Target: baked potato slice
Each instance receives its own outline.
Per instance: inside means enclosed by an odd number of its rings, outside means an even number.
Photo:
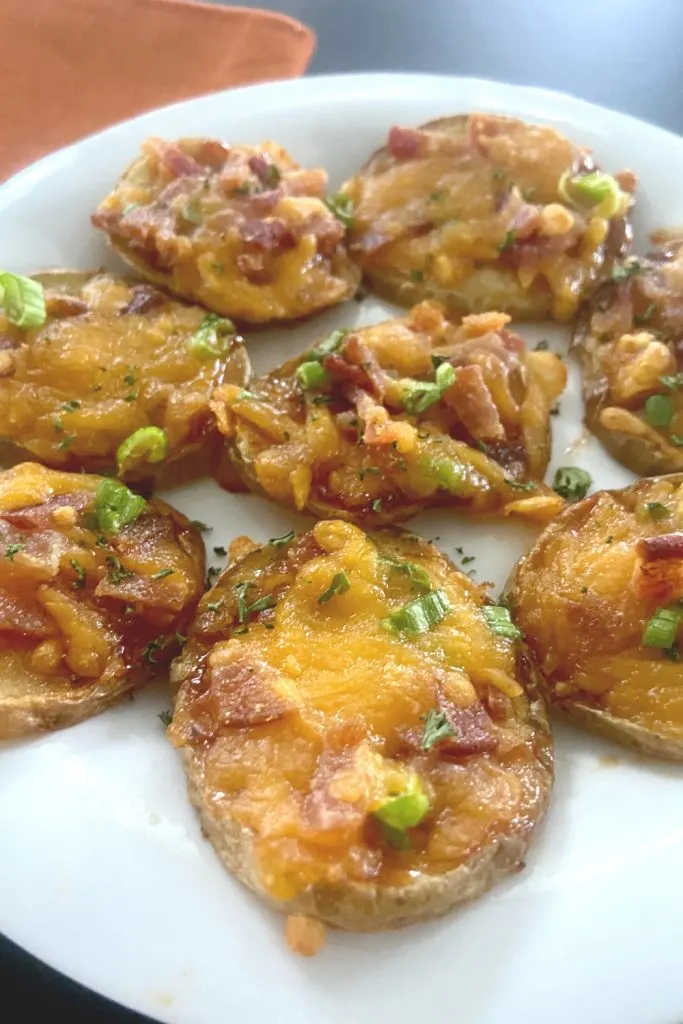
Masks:
[[[683,239],[671,242],[650,256],[634,258],[615,267],[613,273],[614,280],[599,290],[578,323],[574,341],[582,362],[586,423],[615,458],[641,476],[683,471]]]
[[[209,471],[218,435],[209,402],[214,387],[226,381],[241,385],[249,380],[250,368],[245,349],[232,324],[199,308],[175,301],[148,284],[107,273],[55,271],[29,278],[43,288],[44,315],[36,316],[37,326],[19,327],[0,309],[0,433],[24,459],[27,454],[54,468],[117,473],[128,481],[164,485]]]
[[[370,287],[390,300],[406,306],[425,298],[437,298],[455,315],[499,309],[521,319],[540,320],[551,317],[564,322],[573,318],[580,303],[609,273],[615,258],[629,250],[632,236],[629,219],[636,179],[627,171],[613,178],[597,171],[589,150],[576,145],[551,128],[490,114],[475,113],[438,119],[417,128],[392,127],[387,142],[342,189],[342,195],[354,211],[348,239],[349,251],[362,270]]]
[[[520,337],[508,330],[506,314],[490,313],[467,317],[458,328],[446,319],[438,304],[425,302],[413,308],[406,317],[351,331],[336,331],[302,356],[253,381],[248,392],[230,385],[217,389],[213,405],[219,426],[229,439],[227,455],[248,486],[269,497],[321,517],[336,516],[363,524],[378,525],[401,521],[428,506],[441,505],[477,512],[503,512],[543,520],[557,513],[564,503],[541,483],[550,452],[550,412],[565,383],[566,371],[561,359],[547,351],[528,351]]]
[[[26,462],[0,473],[0,740],[60,728],[90,718],[150,680],[178,649],[178,640],[192,618],[204,588],[204,549],[202,539],[186,518],[159,499],[146,502],[118,481],[90,475],[64,473]]]
[[[231,146],[215,139],[187,138],[173,142],[151,137],[92,217],[93,224],[107,232],[114,248],[141,276],[188,300],[201,303],[217,314],[253,324],[301,318],[348,299],[354,294],[361,276],[344,248],[345,225],[324,203],[328,177],[323,169],[302,169],[283,148],[274,143]]]
[[[252,550],[227,569],[201,603],[187,643],[171,670],[177,692],[169,735],[185,762],[190,794],[206,832],[229,871],[285,914],[302,913],[347,930],[371,931],[431,918],[486,890],[501,877],[522,867],[524,854],[546,806],[552,779],[550,739],[543,708],[535,694],[532,665],[505,608],[488,605],[485,591],[460,572],[428,542],[406,532],[385,530],[369,536],[352,524],[331,519],[296,539],[293,533]]]
[[[683,617],[683,473],[640,481],[622,490],[599,492],[568,508],[547,526],[530,552],[519,562],[510,587],[511,610],[538,662],[544,689],[552,707],[593,731],[654,756],[683,761],[683,693],[679,647]]]

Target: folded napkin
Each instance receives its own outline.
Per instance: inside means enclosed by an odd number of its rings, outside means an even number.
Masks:
[[[187,0],[2,0],[2,57],[0,77],[4,99],[0,106],[0,180],[46,153],[104,127],[154,107],[233,86],[300,75],[305,71],[315,46],[315,36],[306,26],[286,16],[266,11],[210,5]]]

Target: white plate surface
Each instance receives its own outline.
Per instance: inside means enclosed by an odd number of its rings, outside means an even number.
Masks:
[[[222,871],[186,800],[183,774],[157,715],[169,703],[161,685],[94,720],[41,739],[6,744],[0,753],[0,930],[43,960],[106,995],[163,1021],[181,1024],[322,1024],[404,1024],[426,1015],[476,1024],[674,1024],[683,1020],[681,968],[683,828],[680,768],[645,761],[576,731],[556,728],[557,780],[551,809],[523,873],[481,900],[435,923],[371,937],[332,933],[321,957],[304,962],[286,951],[280,919]],[[683,140],[628,117],[550,92],[469,79],[407,75],[359,75],[288,81],[214,95],[147,114],[45,158],[0,188],[0,267],[22,272],[64,266],[86,269],[111,262],[101,234],[90,228],[89,215],[146,136],[214,135],[236,142],[279,141],[305,165],[328,167],[335,187],[364,161],[394,123],[410,124],[471,109],[506,113],[554,125],[578,142],[591,146],[606,170],[632,166],[640,179],[637,233],[641,246],[653,227],[683,224]],[[181,510],[212,525],[208,549],[244,532],[263,540],[306,522],[254,496],[231,496],[207,481],[168,494]],[[453,556],[456,545],[476,556],[477,579],[501,583],[534,534],[512,523],[477,525],[444,511],[422,515],[410,525]],[[574,365],[555,429],[553,465],[581,464],[601,487],[625,485],[633,480],[582,430],[578,375]],[[271,367],[335,327],[376,321],[393,312],[389,305],[370,299],[347,304],[295,330],[260,333],[249,345],[256,372]],[[545,326],[520,329],[530,342],[546,337],[556,351],[566,351],[567,330]]]

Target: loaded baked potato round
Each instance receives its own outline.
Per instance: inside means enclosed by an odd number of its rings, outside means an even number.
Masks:
[[[598,292],[579,323],[575,336],[575,344],[581,354],[586,422],[614,457],[640,475],[683,471],[683,241],[679,239],[647,257],[637,257],[614,267],[612,282]]]
[[[370,536],[342,521],[325,521],[297,539],[292,533],[251,551],[226,571],[201,603],[187,643],[171,671],[177,694],[169,736],[183,756],[190,792],[204,828],[224,863],[240,880],[285,913],[303,913],[342,928],[369,931],[433,917],[486,890],[501,877],[521,867],[535,826],[543,815],[552,780],[550,738],[543,710],[535,694],[531,667],[506,608],[488,604],[485,591],[453,567],[432,545],[406,532],[384,531]]]
[[[21,327],[11,310],[0,311],[0,433],[19,451],[58,469],[116,472],[126,480],[161,482],[208,471],[217,435],[209,403],[213,388],[224,382],[247,383],[250,370],[247,354],[231,322],[172,299],[154,287],[106,273],[52,272],[16,281],[42,289],[43,309]]]
[[[185,517],[160,500],[145,501],[120,482],[95,476],[54,471],[26,462],[0,474],[0,739],[71,725],[101,711],[151,678],[173,656],[204,589],[204,550],[201,538]]]
[[[502,510],[544,520],[562,508],[561,499],[541,483],[550,452],[549,414],[564,386],[566,373],[562,360],[548,351],[528,351],[520,337],[507,329],[508,315],[493,313],[468,316],[458,328],[447,320],[438,304],[421,303],[404,318],[353,331],[336,331],[299,358],[252,382],[249,392],[231,385],[217,389],[214,405],[220,429],[227,435],[229,458],[248,485],[269,497],[321,517],[337,516],[364,523],[388,523],[403,520],[430,505],[446,505],[478,512]]]
[[[286,151],[271,141],[259,147],[246,145],[232,146],[214,139],[180,139],[175,143],[152,137],[142,144],[142,151],[92,217],[93,224],[107,232],[116,251],[144,277],[186,299],[199,302],[220,315],[258,324],[303,317],[352,297],[361,276],[345,252],[345,212],[332,203],[339,217],[324,202],[328,178],[324,169],[301,169]]]
[[[594,731],[657,756],[683,760],[683,692],[680,660],[683,616],[683,474],[644,480],[622,490],[599,492],[570,507],[548,525],[530,552],[521,560],[513,579],[510,596],[512,613],[537,659],[545,690],[552,706]]]
[[[633,204],[634,176],[628,171],[614,177],[598,172],[589,151],[576,145],[551,128],[495,115],[475,113],[439,119],[418,128],[392,127],[387,142],[341,190],[353,217],[348,239],[349,252],[361,268],[371,288],[404,306],[426,298],[437,298],[455,315],[498,309],[524,319],[572,319],[581,301],[609,274],[615,258],[629,250],[631,237],[628,215]]]

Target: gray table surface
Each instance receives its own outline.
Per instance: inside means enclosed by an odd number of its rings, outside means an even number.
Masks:
[[[414,71],[468,75],[560,90],[640,117],[683,135],[683,64],[680,57],[683,43],[683,0],[436,0],[270,0],[242,0],[243,7],[269,7],[288,13],[313,27],[318,36],[318,48],[309,72],[316,74],[361,71]],[[119,1008],[60,976],[0,938],[0,978],[4,1007],[17,1007],[6,1020],[45,1021],[61,1013],[70,1024],[141,1024],[147,1019]]]

